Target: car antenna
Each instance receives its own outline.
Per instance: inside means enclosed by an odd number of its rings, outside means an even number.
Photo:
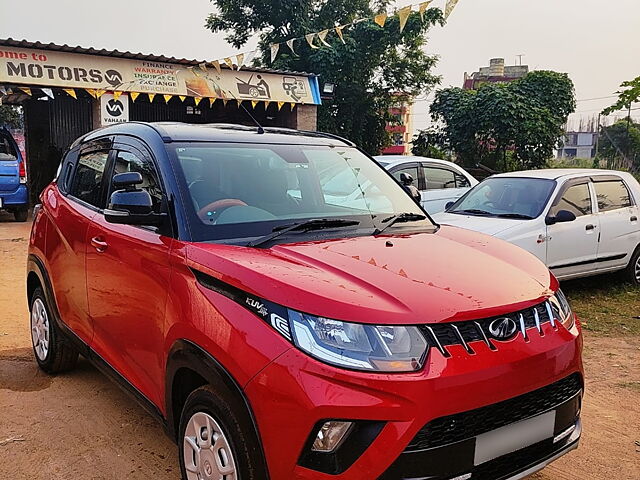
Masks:
[[[265,133],[264,129],[257,120],[248,110],[244,105],[241,100],[239,100],[229,89],[228,94],[229,92],[234,99],[235,99],[238,104],[245,112],[251,119],[255,124],[257,127],[257,133],[259,134],[263,134]]]

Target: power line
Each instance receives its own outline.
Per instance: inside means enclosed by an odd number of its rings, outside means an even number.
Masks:
[[[579,99],[575,101],[577,102],[582,102],[591,101],[608,99],[612,98],[616,98],[619,96],[615,95],[611,95],[611,96],[602,97],[598,97],[583,99]]]

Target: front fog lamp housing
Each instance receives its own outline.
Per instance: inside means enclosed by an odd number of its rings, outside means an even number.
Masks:
[[[329,453],[334,452],[341,444],[353,427],[353,423],[344,421],[326,421],[318,430],[316,436],[312,445],[311,450],[316,452]]]
[[[304,314],[290,309],[288,314],[294,343],[303,351],[323,362],[342,367],[356,370],[386,372],[411,372],[421,369],[427,352],[427,342],[416,326],[384,326],[352,323]]]
[[[565,328],[569,330],[574,327],[575,321],[575,316],[572,311],[569,303],[566,297],[562,291],[558,290],[550,299],[550,303],[551,303],[554,314],[556,314]]]

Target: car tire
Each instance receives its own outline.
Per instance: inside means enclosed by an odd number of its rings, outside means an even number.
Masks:
[[[28,210],[24,209],[21,209],[14,211],[14,217],[17,222],[26,222],[28,217]]]
[[[180,466],[183,480],[191,480],[202,478],[232,478],[239,480],[261,480],[267,478],[260,461],[262,453],[251,430],[251,423],[236,402],[229,398],[225,399],[229,395],[220,395],[210,384],[194,390],[187,398],[180,419],[178,443]],[[213,433],[215,441],[212,446],[208,440]]]
[[[640,245],[632,255],[631,259],[627,267],[626,273],[627,279],[637,286],[640,286]]]
[[[30,322],[32,343],[35,357],[39,367],[48,374],[56,374],[71,370],[75,367],[79,354],[67,341],[55,322],[43,291],[41,287],[37,287],[32,295],[30,303]]]

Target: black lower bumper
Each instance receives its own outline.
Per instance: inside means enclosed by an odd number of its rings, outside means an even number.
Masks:
[[[581,407],[582,391],[553,409],[556,411],[554,433],[553,437],[474,466],[474,459],[476,444],[476,436],[442,446],[404,452],[378,480],[513,480],[525,477],[544,467],[569,451],[577,447],[581,433],[581,425],[579,417]]]

